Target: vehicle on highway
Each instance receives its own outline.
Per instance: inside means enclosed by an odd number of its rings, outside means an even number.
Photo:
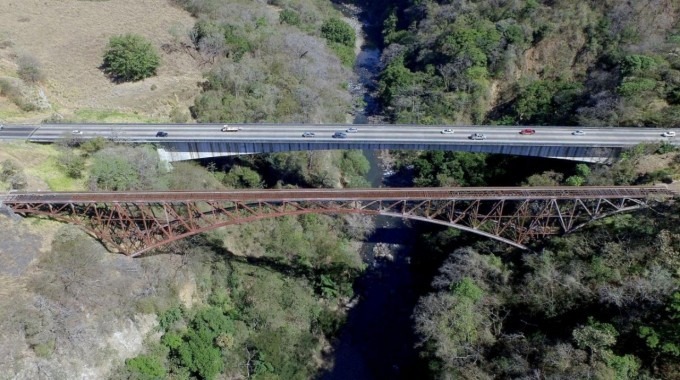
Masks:
[[[522,129],[519,133],[522,135],[532,135],[536,133],[537,132],[533,129],[529,128],[524,128],[526,129]]]
[[[221,132],[237,132],[241,130],[241,128],[240,127],[225,125],[223,125],[222,129],[221,127]]]
[[[455,132],[451,129],[444,129],[440,132],[443,134],[452,134]]]
[[[663,135],[661,136],[666,137],[674,137],[676,136],[676,132],[672,131],[667,131],[661,134]]]
[[[2,124],[0,124],[0,130],[3,130],[4,129],[4,125]]]
[[[469,136],[469,139],[474,140],[484,140],[486,139],[486,135],[479,133],[474,133]]]
[[[576,131],[572,132],[572,135],[578,136],[582,136],[586,134],[583,130],[574,130]]]
[[[346,138],[347,136],[348,135],[344,132],[336,132],[331,136],[334,138]]]
[[[302,137],[315,137],[315,133],[313,132],[304,132],[302,135]]]
[[[353,127],[346,129],[346,133],[357,133],[358,131],[358,129],[354,127]]]
[[[74,135],[80,135],[84,133],[80,130],[75,129],[77,130],[72,130],[71,134],[72,133]]]
[[[168,133],[164,131],[159,131],[156,133],[156,137],[167,137],[168,135]]]

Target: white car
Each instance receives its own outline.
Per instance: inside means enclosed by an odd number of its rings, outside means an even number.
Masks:
[[[358,131],[358,129],[354,127],[350,128],[349,127],[346,131],[346,133],[357,133]]]
[[[75,129],[77,130],[72,130],[71,134],[72,133],[74,135],[81,135],[84,133],[80,130]]]
[[[676,136],[676,132],[672,131],[667,131],[661,134],[663,135],[661,136],[666,137],[674,137]]]
[[[454,133],[453,129],[443,129],[441,132],[441,134],[452,134]]]
[[[577,130],[573,132],[572,131],[572,135],[578,136],[582,136],[586,134],[583,130]]]

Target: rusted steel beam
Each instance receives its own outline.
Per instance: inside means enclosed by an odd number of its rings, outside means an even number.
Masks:
[[[175,191],[157,192],[62,192],[12,193],[0,196],[0,202],[8,204],[29,203],[61,204],[68,203],[158,203],[162,202],[179,203],[197,201],[238,201],[243,202],[266,201],[344,200],[426,200],[447,199],[470,200],[531,199],[547,199],[604,198],[612,199],[631,198],[646,198],[650,197],[669,198],[676,196],[674,192],[663,186],[624,186],[622,187],[543,187],[521,188],[512,187],[480,188],[386,188],[364,189],[286,189],[211,191],[197,191],[179,192]]]
[[[222,226],[273,217],[314,213],[359,213],[369,215],[383,214],[445,225],[496,239],[521,248],[531,239],[572,231],[581,227],[590,221],[611,214],[645,206],[648,202],[673,197],[674,193],[663,187],[595,187],[555,188],[542,187],[538,188],[472,188],[346,189],[260,190],[212,192],[68,193],[14,193],[0,197],[0,201],[19,214],[45,216],[78,225],[111,247],[133,256],[168,243]]]

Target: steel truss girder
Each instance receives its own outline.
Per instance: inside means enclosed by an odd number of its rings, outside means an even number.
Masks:
[[[482,235],[526,250],[527,241],[545,236],[571,232],[593,220],[613,214],[646,206],[649,198],[620,197],[520,199],[485,199],[463,200],[455,199],[361,200],[310,200],[226,201],[222,200],[196,201],[182,201],[70,202],[4,203],[19,214],[43,216],[78,225],[105,244],[111,250],[121,252],[133,257],[175,241],[219,227],[273,217],[314,213],[334,214],[351,213],[389,216],[435,223]]]

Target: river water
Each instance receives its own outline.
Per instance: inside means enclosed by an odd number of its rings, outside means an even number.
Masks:
[[[404,220],[379,216],[374,219],[376,229],[362,246],[361,255],[367,266],[366,273],[355,283],[355,291],[359,300],[358,304],[349,311],[347,321],[333,345],[334,367],[321,375],[321,379],[329,380],[400,379],[413,378],[424,372],[415,349],[416,338],[414,334],[411,317],[413,309],[418,299],[416,279],[410,265],[410,257],[414,249],[415,234]],[[354,124],[369,124],[358,129],[370,127],[370,120],[380,119],[378,102],[375,97],[377,75],[379,68],[381,51],[370,42],[370,33],[364,33],[365,39],[357,57],[355,69],[359,82],[350,84],[350,89],[355,97],[362,97],[365,106],[355,114]],[[373,187],[381,187],[389,174],[381,164],[375,151],[363,151],[372,166],[367,176]],[[354,14],[367,31],[371,26],[371,20],[362,14]]]

